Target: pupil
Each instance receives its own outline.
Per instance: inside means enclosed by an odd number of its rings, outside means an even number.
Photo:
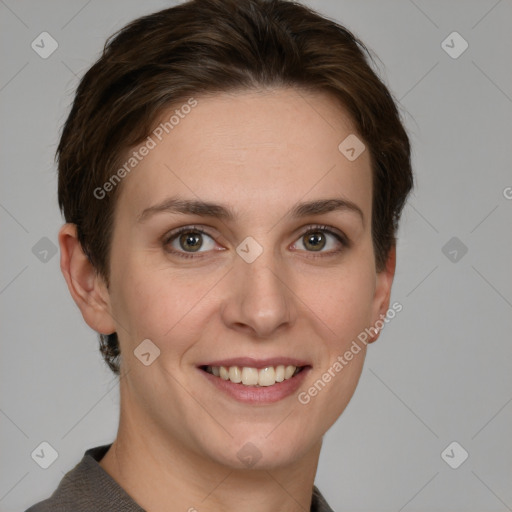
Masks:
[[[325,239],[323,238],[323,234],[322,234],[318,232],[316,233],[310,234],[308,237],[308,244],[312,244],[314,250],[318,250],[322,248],[325,244]]]
[[[200,239],[200,235],[198,234],[197,234],[186,233],[181,236],[182,247],[187,250],[187,246],[195,251],[199,249],[201,245]]]

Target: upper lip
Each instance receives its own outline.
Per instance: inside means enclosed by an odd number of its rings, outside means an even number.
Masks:
[[[275,367],[279,365],[286,365],[284,366],[292,365],[298,367],[309,366],[309,362],[300,359],[282,356],[284,357],[275,357],[263,359],[257,359],[249,357],[242,357],[225,359],[206,362],[198,365],[199,367],[204,366],[213,366],[218,367],[222,366],[227,367],[235,366],[242,367],[250,367],[259,369],[271,366]]]

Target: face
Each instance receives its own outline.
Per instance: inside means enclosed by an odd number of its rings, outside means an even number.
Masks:
[[[195,98],[198,104],[172,128],[148,153],[123,180],[115,213],[110,265],[109,307],[121,344],[123,373],[128,372],[121,381],[124,413],[148,435],[171,448],[177,446],[212,463],[243,468],[243,453],[259,458],[259,468],[283,467],[308,454],[344,410],[357,386],[365,355],[365,345],[338,372],[334,368],[361,332],[375,323],[388,307],[391,273],[376,273],[371,231],[372,185],[369,151],[350,162],[337,146],[355,130],[347,114],[330,97],[286,88],[263,92],[242,92]],[[280,366],[299,366],[299,373],[283,380]],[[331,379],[308,392],[330,370]],[[213,375],[223,365],[230,377]],[[147,366],[133,353],[146,352]]]

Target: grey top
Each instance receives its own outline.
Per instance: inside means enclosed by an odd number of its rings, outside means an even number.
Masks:
[[[115,503],[115,512],[145,512],[107,472],[98,464],[112,444],[108,444],[88,449],[80,462],[63,477],[57,488],[49,498],[35,504],[24,512],[93,512],[112,511]],[[310,512],[333,512],[318,489],[314,486]]]

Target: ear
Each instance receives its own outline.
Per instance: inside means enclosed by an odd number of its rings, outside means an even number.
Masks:
[[[375,292],[373,302],[372,322],[370,326],[375,326],[379,320],[382,322],[388,312],[392,285],[394,277],[396,265],[396,246],[394,243],[389,252],[385,267],[382,271],[377,273]],[[376,341],[380,335],[380,329],[376,334],[372,334],[368,341],[370,343]],[[371,329],[372,333],[375,329]]]
[[[77,235],[76,225],[67,223],[60,229],[58,238],[61,252],[60,266],[70,292],[75,302],[79,308],[86,323],[94,330],[102,334],[110,334],[116,331],[115,323],[110,313],[110,297],[106,284],[91,263],[83,251]]]

